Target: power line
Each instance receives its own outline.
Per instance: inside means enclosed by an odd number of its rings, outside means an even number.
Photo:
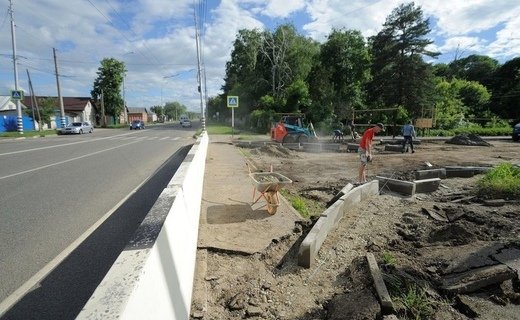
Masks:
[[[131,43],[135,42],[135,41],[128,38],[124,33],[120,31],[112,21],[112,20],[107,17],[102,11],[93,4],[91,0],[87,0],[98,12],[98,13],[104,17],[107,21],[116,31],[122,35],[124,39]],[[144,54],[144,53],[137,49],[135,49],[138,53],[142,55],[146,60],[150,61],[149,57]],[[143,45],[147,48],[150,53],[150,54],[160,65],[160,61],[154,56],[144,42]],[[132,31],[134,34],[136,33]]]

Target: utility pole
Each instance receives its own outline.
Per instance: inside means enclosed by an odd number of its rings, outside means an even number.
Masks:
[[[125,90],[125,86],[126,70],[123,76],[123,98],[124,116],[124,124],[127,124],[128,122],[127,108],[126,103]]]
[[[41,116],[38,105],[37,101],[32,84],[32,83],[28,69],[26,69],[27,75],[28,76],[29,88],[31,96],[32,111],[33,117],[34,128],[36,131],[36,122],[35,118],[34,109],[36,107],[38,118],[38,123],[39,131],[43,131],[43,124],[41,120]]]
[[[15,29],[14,16],[14,12],[12,4],[12,0],[9,0],[9,10],[11,21],[12,48],[13,52],[14,77],[15,81],[15,91],[18,91],[18,80],[17,61],[16,44]],[[17,118],[17,131],[21,134],[23,134],[23,123],[21,105],[20,100],[16,98]]]
[[[53,47],[53,52],[55,67],[56,79],[57,85],[57,89],[60,106],[61,129],[65,127],[65,116],[63,98],[61,94],[60,86],[58,69],[56,53],[56,49],[54,48]]]
[[[196,13],[194,10],[195,27],[196,31],[196,43],[198,71],[198,89],[200,97],[200,107],[202,130],[206,131],[205,121],[204,106],[202,88],[202,81],[201,76],[202,78],[201,69],[201,60],[199,50],[200,43],[199,36],[198,23]]]
[[[102,119],[101,123],[103,128],[106,128],[107,125],[106,124],[105,107],[104,104],[104,97],[103,90],[101,90],[101,107]]]

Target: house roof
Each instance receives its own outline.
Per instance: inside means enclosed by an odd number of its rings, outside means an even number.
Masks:
[[[88,104],[90,102],[95,109],[95,105],[91,101],[91,97],[63,97],[64,110],[70,112],[82,112]],[[32,105],[31,96],[24,96],[23,103],[30,108]],[[36,96],[37,100],[49,98],[58,100],[58,97],[46,96]]]
[[[16,106],[15,102],[11,100],[11,96],[8,96],[0,95],[0,111],[9,111],[16,110]],[[26,107],[23,103],[21,105],[22,109]]]
[[[141,107],[127,107],[127,112],[130,113],[140,113],[138,114],[148,113],[147,108]]]

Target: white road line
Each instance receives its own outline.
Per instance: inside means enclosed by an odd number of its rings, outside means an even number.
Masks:
[[[16,154],[42,150],[49,149],[66,146],[85,143],[90,142],[92,142],[104,140],[109,140],[115,138],[113,137],[118,137],[128,135],[128,133],[120,135],[108,137],[92,139],[93,140],[87,140],[79,141],[68,143],[50,146],[36,148],[23,150],[16,151],[4,153],[0,153],[0,156]]]
[[[53,259],[15,291],[0,303],[0,318],[32,289],[35,287],[49,274],[63,261],[108,218],[143,185],[146,183],[155,172],[146,179],[134,189],[88,229],[78,238]]]
[[[109,151],[125,146],[138,142],[139,141],[133,141],[128,143],[116,146],[116,147],[111,148],[98,151],[77,157],[62,161],[35,168],[23,171],[5,176],[0,177],[0,181],[1,180],[24,174],[31,172],[37,171],[43,169],[62,164],[80,159],[108,151]]]

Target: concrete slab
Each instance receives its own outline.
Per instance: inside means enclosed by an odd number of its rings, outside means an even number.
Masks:
[[[473,177],[475,173],[475,170],[471,167],[470,167],[449,166],[445,168],[446,170],[446,177],[448,178],[457,177],[466,178]]]
[[[394,192],[408,196],[413,196],[416,191],[416,185],[412,182],[399,180],[380,176],[376,176],[376,178],[379,182],[379,187],[380,191],[389,191]]]
[[[384,151],[399,152],[403,152],[403,148],[402,145],[385,145],[384,147]]]
[[[446,169],[444,168],[440,168],[438,169],[419,170],[415,171],[415,179],[418,180],[429,179],[436,178],[445,179],[446,177]]]
[[[347,151],[350,152],[357,152],[359,147],[359,144],[352,143],[348,143],[347,146]]]
[[[365,199],[372,195],[378,195],[378,181],[372,181],[372,182],[359,186],[349,191],[328,208],[324,211],[311,230],[300,245],[298,256],[298,265],[307,268],[311,268],[316,260],[316,256],[321,246],[330,232],[342,218],[345,213],[353,206],[360,202],[362,198]]]
[[[246,254],[252,254],[262,251],[270,245],[273,239],[278,239],[292,232],[295,222],[302,219],[280,194],[280,205],[275,215],[268,214],[263,197],[252,207],[254,186],[246,165],[245,158],[240,154],[239,149],[230,144],[221,143],[231,140],[224,136],[210,136],[204,176],[204,185],[202,197],[198,248],[213,249],[236,252]],[[255,238],[251,236],[254,232]],[[218,147],[213,146],[218,143]]]
[[[381,304],[382,311],[387,314],[394,312],[394,306],[383,279],[382,275],[375,258],[372,253],[367,253],[366,258],[368,262],[369,268],[378,297]]]
[[[441,179],[439,178],[430,178],[432,179],[413,180],[414,184],[415,182],[416,188],[415,192],[418,193],[428,193],[436,191],[439,188]]]

